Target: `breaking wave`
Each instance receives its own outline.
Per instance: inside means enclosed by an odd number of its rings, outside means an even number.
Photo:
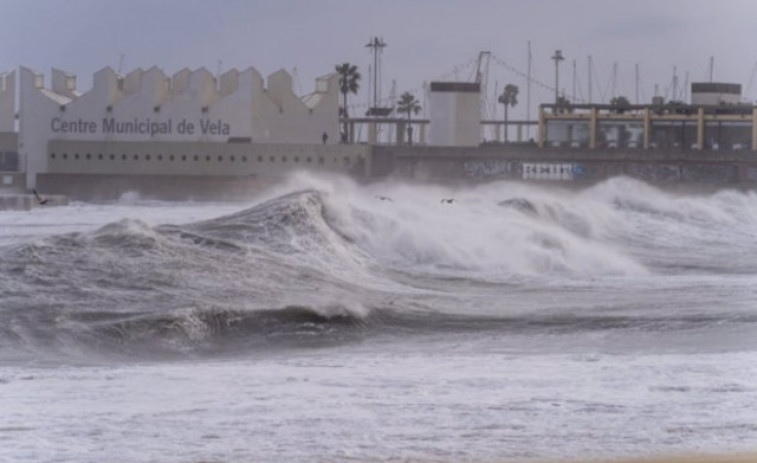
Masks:
[[[365,187],[305,178],[292,189],[232,215],[194,223],[152,226],[138,219],[120,220],[91,232],[56,235],[0,248],[0,340],[0,351],[5,357],[40,351],[119,354],[182,354],[223,352],[274,346],[307,346],[349,341],[374,333],[454,329],[587,327],[616,328],[662,323],[666,326],[705,323],[721,318],[686,307],[666,314],[646,312],[667,302],[652,295],[639,303],[639,293],[658,284],[660,277],[757,273],[754,232],[757,227],[757,196],[752,192],[723,191],[707,195],[674,195],[627,178],[614,179],[579,192],[514,183],[497,183],[465,189],[383,183]]]

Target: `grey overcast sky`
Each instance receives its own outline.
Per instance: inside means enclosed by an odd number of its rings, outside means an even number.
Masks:
[[[613,63],[617,62],[616,94],[635,98],[634,64],[640,65],[642,100],[649,101],[657,83],[660,94],[669,94],[675,66],[682,87],[688,70],[690,81],[708,80],[710,55],[715,57],[714,80],[742,83],[747,100],[757,100],[757,82],[750,83],[757,61],[757,0],[279,0],[0,0],[0,71],[23,65],[45,72],[54,66],[78,74],[81,90],[87,90],[93,73],[104,66],[118,67],[120,55],[124,55],[123,71],[156,65],[170,75],[184,67],[195,68],[204,66],[216,73],[220,61],[221,69],[255,67],[265,76],[279,69],[298,69],[297,93],[312,92],[315,77],[333,71],[335,64],[347,61],[358,65],[364,76],[360,94],[352,103],[366,103],[368,66],[371,60],[366,44],[370,36],[381,35],[388,45],[383,54],[383,95],[387,95],[394,79],[398,94],[409,89],[419,93],[424,81],[473,78],[470,64],[482,49],[493,52],[489,75],[490,91],[512,82],[521,88],[521,102],[525,102],[525,80],[501,63],[526,71],[528,40],[532,41],[533,77],[550,86],[555,85],[554,64],[549,58],[555,49],[561,49],[566,59],[560,67],[560,88],[571,98],[573,91],[573,59],[578,71],[578,95],[588,99],[587,56],[593,55],[593,100],[609,99],[613,84]],[[533,102],[546,101],[554,93],[533,85]]]

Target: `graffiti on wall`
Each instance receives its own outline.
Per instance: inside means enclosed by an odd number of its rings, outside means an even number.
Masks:
[[[477,179],[485,179],[501,177],[509,177],[513,171],[513,164],[511,161],[497,160],[472,160],[464,162],[464,170],[467,176]]]
[[[547,162],[529,162],[521,164],[521,175],[524,180],[532,179],[541,180],[572,180],[582,178],[585,174],[585,169],[581,164],[577,163]]]
[[[659,182],[677,182],[681,180],[681,170],[679,165],[675,164],[643,163],[631,163],[623,166],[622,174],[626,175],[646,181]]]

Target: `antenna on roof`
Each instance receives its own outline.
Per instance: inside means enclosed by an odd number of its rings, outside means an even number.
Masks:
[[[297,67],[293,67],[292,72],[292,76],[293,84],[298,93],[297,94],[302,96],[303,92],[303,91]]]
[[[714,56],[712,56],[710,57],[709,76],[709,82],[713,82],[714,68]]]
[[[377,107],[379,98],[378,90],[380,85],[379,81],[380,71],[379,73],[380,56],[387,45],[382,38],[376,36],[369,39],[368,44],[364,47],[370,48],[374,58],[373,73],[373,107]]]

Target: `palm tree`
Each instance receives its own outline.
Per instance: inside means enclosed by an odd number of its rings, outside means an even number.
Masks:
[[[359,87],[359,81],[361,77],[356,66],[346,62],[341,65],[335,65],[336,72],[339,74],[339,79],[340,91],[343,96],[343,103],[342,114],[344,122],[343,135],[342,133],[343,141],[346,141],[348,126],[347,120],[348,116],[347,103],[347,97],[348,93],[357,94]]]
[[[564,95],[560,95],[556,102],[556,109],[558,114],[562,114],[567,113],[569,114],[573,112],[572,104]]]
[[[508,107],[510,106],[514,107],[517,103],[517,97],[519,89],[516,85],[511,84],[507,84],[504,89],[502,94],[498,97],[498,102],[504,105],[504,141],[507,142],[508,140],[508,129],[507,125],[508,121]]]
[[[610,99],[610,106],[614,107],[613,111],[619,114],[623,114],[630,105],[629,99],[624,96],[618,96]]]
[[[421,108],[420,102],[409,92],[404,92],[400,97],[397,103],[397,113],[406,113],[408,118],[408,144],[412,146],[412,132],[410,124],[411,114],[417,114],[420,112]]]

